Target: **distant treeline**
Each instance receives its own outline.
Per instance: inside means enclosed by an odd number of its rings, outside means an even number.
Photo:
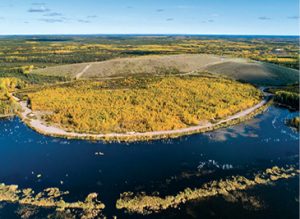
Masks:
[[[282,88],[271,89],[270,92],[274,93],[275,94],[274,101],[284,106],[286,106],[295,110],[299,110],[299,84],[295,84],[297,85],[292,85]]]
[[[10,72],[0,72],[0,81],[2,78],[6,78],[11,77],[19,79],[29,84],[49,84],[57,82],[63,82],[68,80],[68,78],[59,76],[48,76],[42,75],[28,74],[24,74],[18,71],[12,71]]]
[[[89,36],[34,36],[0,37],[0,71],[8,71],[18,67],[32,65],[36,68],[41,68],[56,65],[98,61],[102,61],[114,58],[121,57],[141,56],[155,54],[163,54],[167,55],[174,54],[213,54],[223,56],[229,56],[245,58],[272,63],[292,68],[299,69],[299,50],[298,39],[294,37],[258,37],[253,36],[249,37],[235,36],[228,37],[222,36],[185,36],[181,35],[167,36],[154,36],[114,35],[103,36],[91,35]]]
[[[290,106],[295,109],[299,110],[299,94],[289,92],[285,91],[279,91],[277,92],[276,92],[274,100],[279,103],[282,104]]]

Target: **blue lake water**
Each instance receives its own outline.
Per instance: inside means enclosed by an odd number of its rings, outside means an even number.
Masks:
[[[267,111],[244,123],[212,132],[183,137],[177,139],[130,143],[114,143],[92,142],[80,140],[68,140],[44,136],[37,133],[26,126],[17,118],[0,120],[0,182],[7,184],[16,184],[23,188],[30,187],[37,191],[52,187],[57,187],[64,191],[70,191],[69,201],[83,200],[91,192],[99,193],[99,198],[106,206],[104,213],[110,219],[114,214],[121,218],[140,218],[141,216],[128,214],[115,208],[115,203],[121,193],[127,191],[151,193],[157,191],[163,196],[175,194],[187,187],[199,187],[205,182],[238,174],[243,175],[251,174],[275,165],[282,166],[293,164],[299,167],[299,134],[285,125],[285,120],[298,114],[272,105]],[[279,181],[273,185],[251,189],[248,193],[260,199],[265,204],[262,209],[255,210],[247,208],[241,203],[231,203],[220,197],[185,204],[178,209],[171,209],[161,213],[146,216],[150,218],[275,218],[298,218],[299,205],[298,186],[299,181],[297,177],[293,179]],[[15,212],[18,206],[10,204],[2,204],[0,211],[0,218],[20,218]],[[43,218],[47,217],[48,212],[41,211],[33,218]]]

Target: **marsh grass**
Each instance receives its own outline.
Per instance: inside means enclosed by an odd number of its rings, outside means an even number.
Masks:
[[[278,180],[291,178],[296,176],[300,172],[295,167],[283,168],[275,166],[267,169],[260,173],[256,174],[251,178],[247,178],[243,176],[233,176],[227,179],[216,180],[208,183],[205,183],[202,187],[193,189],[187,188],[183,191],[177,194],[164,197],[155,196],[147,195],[144,193],[139,194],[135,194],[131,192],[126,192],[122,193],[116,203],[116,209],[123,209],[130,213],[147,214],[155,213],[160,212],[169,208],[176,208],[185,203],[189,201],[195,200],[199,200],[221,195],[226,196],[232,194],[237,191],[243,191],[259,185],[267,185]],[[243,198],[238,196],[237,198]]]

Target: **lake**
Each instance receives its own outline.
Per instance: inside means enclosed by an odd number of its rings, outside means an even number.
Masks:
[[[272,105],[267,111],[242,124],[202,134],[198,134],[176,139],[129,143],[109,143],[62,139],[44,136],[35,132],[22,123],[18,118],[4,119],[0,120],[0,182],[7,184],[17,184],[21,188],[33,188],[36,192],[51,187],[57,187],[64,191],[69,191],[68,201],[83,200],[91,192],[99,192],[99,198],[106,206],[103,214],[110,218],[115,215],[119,218],[140,218],[140,215],[127,214],[122,210],[117,210],[114,206],[120,194],[127,191],[152,193],[157,191],[162,196],[175,194],[187,187],[198,188],[205,182],[228,177],[234,175],[249,175],[273,166],[296,165],[299,169],[299,134],[285,125],[285,120],[299,114]],[[255,187],[243,192],[244,196],[256,197],[263,205],[258,209],[253,208],[247,201],[233,202],[222,197],[215,197],[204,200],[191,202],[183,205],[178,209],[171,209],[158,214],[147,215],[146,218],[275,218],[298,218],[299,205],[298,190],[299,179],[297,177],[287,180],[281,180],[271,185]],[[2,203],[0,207],[0,218],[20,218],[17,212],[20,207],[14,204]],[[42,209],[32,218],[44,218],[53,213],[51,209]]]

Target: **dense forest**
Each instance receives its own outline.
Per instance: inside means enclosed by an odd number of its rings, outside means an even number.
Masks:
[[[299,84],[294,84],[288,86],[269,89],[270,92],[274,94],[274,101],[275,103],[292,110],[296,110],[299,111],[299,96],[300,98],[299,89]],[[298,130],[299,132],[300,126],[300,117],[298,116],[297,116],[293,118],[286,121],[286,124]]]
[[[299,94],[286,91],[277,91],[274,98],[275,102],[277,102],[281,104],[289,106],[295,109],[299,110]]]
[[[20,89],[25,87],[25,83],[19,79],[15,78],[0,78],[0,117],[4,116],[11,115],[16,112],[17,108],[18,110],[18,105],[14,100],[12,97],[11,92],[12,92],[16,89]]]
[[[202,122],[212,122],[229,116],[254,105],[260,101],[261,95],[259,91],[255,87],[226,79],[210,77],[187,76],[183,77],[169,76],[164,77],[143,77],[139,78],[133,77],[96,82],[88,81],[79,81],[75,82],[42,89],[36,92],[27,93],[32,111],[39,111],[46,112],[43,117],[47,122],[54,123],[70,131],[93,133],[132,132],[140,132],[178,129],[200,124]]]
[[[275,94],[274,99],[275,102],[281,105],[295,110],[299,110],[299,84],[293,84],[295,85],[290,85],[285,87],[281,87],[270,89],[270,93],[271,92]]]

